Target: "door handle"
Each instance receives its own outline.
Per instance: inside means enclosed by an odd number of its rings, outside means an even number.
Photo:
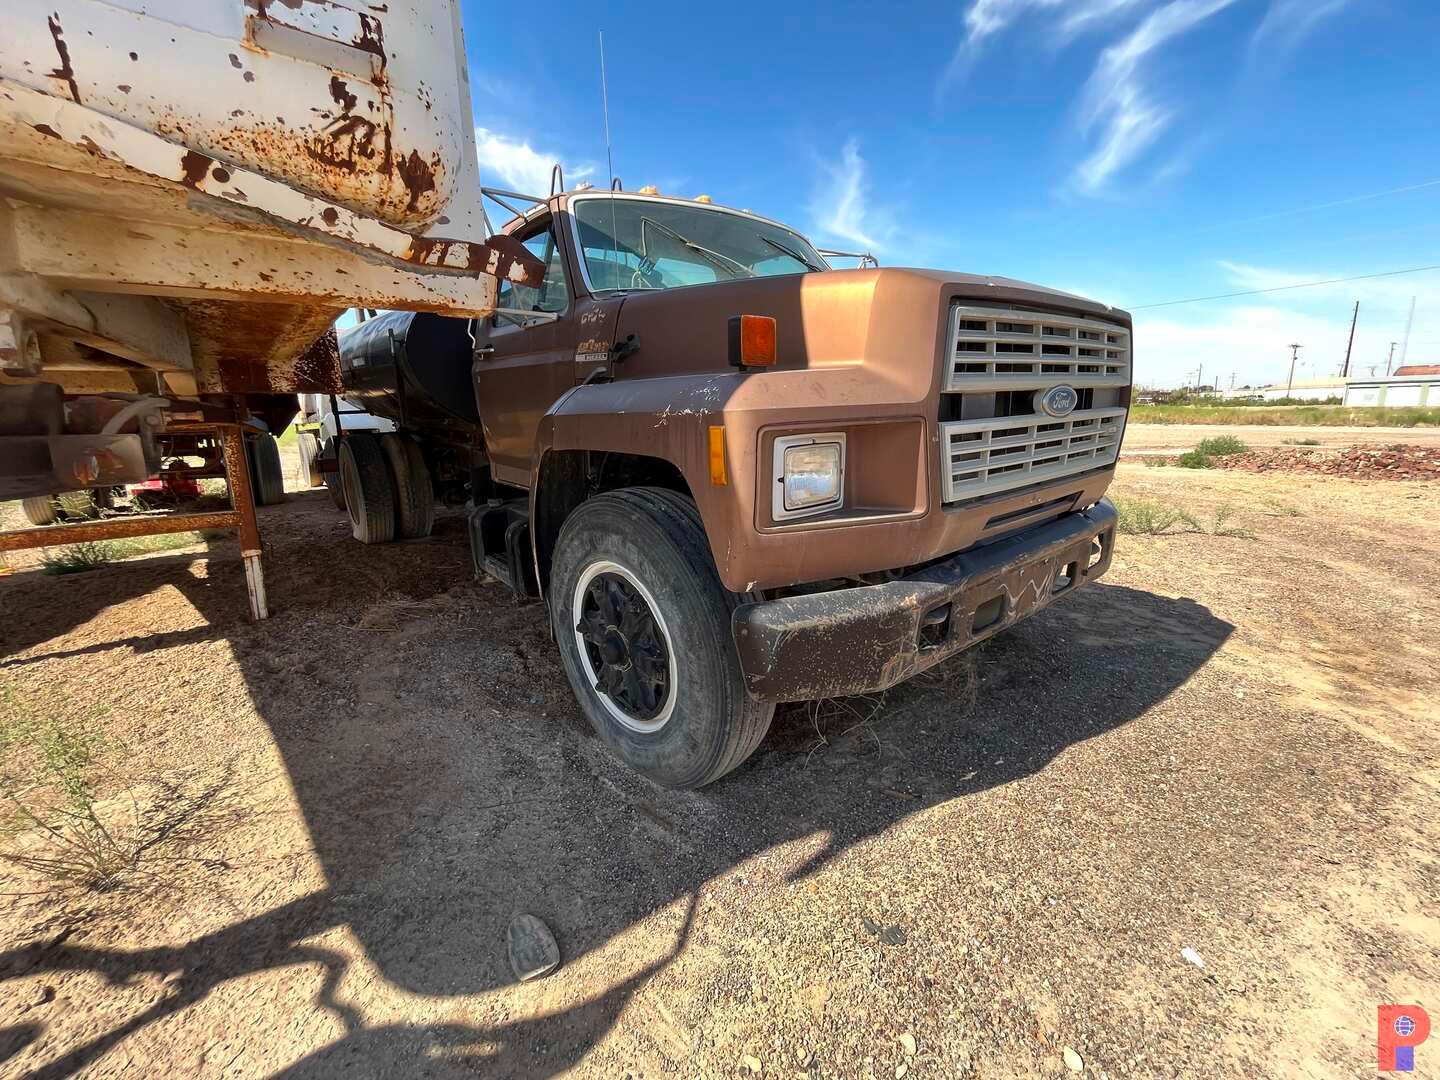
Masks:
[[[474,351],[475,358],[486,357],[494,354],[496,350],[493,345],[487,345],[483,346],[477,346]]]

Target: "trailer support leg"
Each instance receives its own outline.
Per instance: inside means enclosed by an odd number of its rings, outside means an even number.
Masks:
[[[261,557],[259,553],[247,553],[242,556],[244,565],[248,598],[252,619],[258,621],[268,618],[268,613]]]
[[[225,467],[227,485],[232,507],[239,515],[239,542],[245,573],[248,600],[252,619],[259,622],[269,617],[261,560],[262,552],[254,501],[241,428],[237,425],[227,425],[219,429]]]

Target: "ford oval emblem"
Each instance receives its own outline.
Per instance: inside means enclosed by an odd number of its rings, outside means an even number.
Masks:
[[[1066,385],[1057,385],[1037,395],[1038,410],[1049,416],[1058,418],[1066,416],[1073,412],[1078,403],[1078,393],[1073,387]]]

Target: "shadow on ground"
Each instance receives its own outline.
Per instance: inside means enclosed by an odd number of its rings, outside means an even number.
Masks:
[[[783,709],[759,753],[739,771],[700,793],[656,789],[612,763],[573,706],[539,606],[516,607],[498,585],[470,583],[462,523],[451,517],[429,542],[364,549],[353,546],[319,491],[265,512],[268,588],[278,615],[263,627],[246,623],[243,584],[232,544],[214,543],[208,579],[192,573],[193,555],[157,558],[107,569],[86,580],[23,575],[6,584],[12,618],[0,633],[6,665],[67,651],[43,648],[108,605],[173,585],[204,615],[209,627],[143,640],[162,662],[165,649],[210,633],[228,639],[245,672],[252,698],[282,753],[330,887],[175,949],[90,949],[60,941],[0,956],[0,978],[41,970],[90,970],[118,982],[143,974],[179,972],[167,995],[144,1014],[67,1052],[34,1075],[43,1078],[73,1074],[144,1025],[189,1006],[229,979],[280,966],[317,961],[328,973],[317,1004],[340,1019],[347,1033],[285,1074],[550,1076],[578,1063],[606,1032],[633,995],[686,944],[702,886],[757,853],[802,837],[826,837],[796,876],[805,876],[907,816],[1039,772],[1067,747],[1130,722],[1185,682],[1233,629],[1196,603],[1098,583],[988,644],[978,656],[974,706],[964,706],[964,658],[891,692],[874,721],[840,735],[850,723],[831,724],[824,744],[804,707]],[[457,1024],[371,1026],[332,995],[347,960],[305,941],[339,924],[350,927],[386,979],[408,991],[440,998],[482,992],[511,982],[503,945],[506,924],[517,909],[537,913],[552,926],[570,965],[650,914],[678,903],[688,912],[673,951],[577,1008],[493,1027]],[[31,1027],[0,1030],[0,1061],[38,1035]],[[64,589],[65,603],[40,602],[47,589]],[[379,613],[364,633],[353,629],[366,612]],[[136,647],[134,639],[83,647]]]

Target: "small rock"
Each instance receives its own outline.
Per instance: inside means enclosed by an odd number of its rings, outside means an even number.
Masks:
[[[759,1059],[750,1055],[746,1055],[741,1057],[740,1068],[754,1075],[760,1075],[762,1069],[762,1065]]]
[[[1181,954],[1183,958],[1194,965],[1203,969],[1205,966],[1205,962],[1198,952],[1191,947],[1187,946],[1181,949]]]
[[[520,981],[527,981],[547,975],[558,966],[560,959],[558,945],[546,924],[534,915],[518,912],[511,920],[508,930],[508,949],[511,966]]]
[[[1083,1060],[1079,1054],[1070,1047],[1063,1048],[1063,1057],[1066,1067],[1072,1072],[1078,1073],[1083,1071],[1084,1067]]]
[[[904,1053],[907,1057],[914,1056],[917,1051],[917,1041],[913,1035],[908,1032],[900,1036],[899,1041]]]
[[[901,1080],[908,1072],[908,1066],[903,1063],[896,1067],[894,1074],[896,1080]]]
[[[815,1056],[812,1050],[802,1048],[798,1050],[796,1054],[797,1064],[801,1069],[809,1069],[815,1063]]]

